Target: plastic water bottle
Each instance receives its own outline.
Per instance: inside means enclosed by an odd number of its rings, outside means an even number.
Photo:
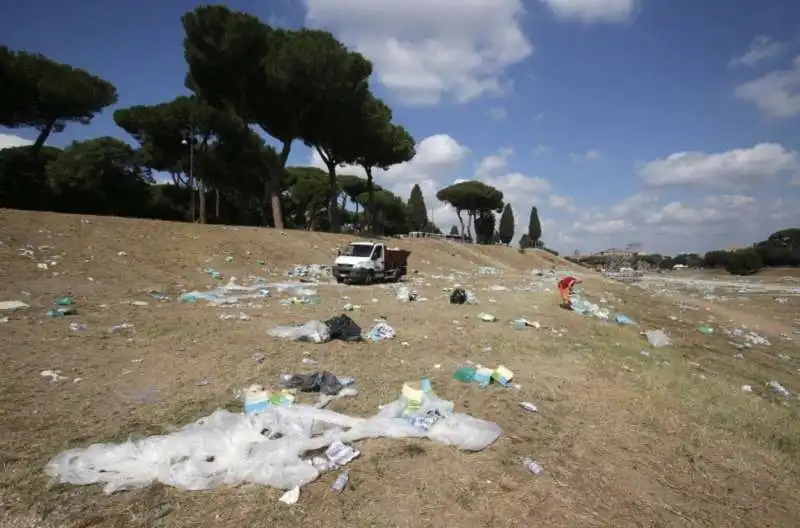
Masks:
[[[543,471],[543,468],[536,462],[529,458],[525,458],[522,462],[525,467],[533,474],[538,475]]]
[[[349,481],[349,472],[346,470],[342,471],[333,484],[331,489],[336,493],[340,493],[346,488]]]

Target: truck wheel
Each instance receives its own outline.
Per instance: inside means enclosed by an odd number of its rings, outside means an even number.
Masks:
[[[336,277],[336,282],[340,284],[344,282],[344,281],[343,277]]]
[[[373,283],[374,281],[374,272],[370,271],[371,272],[368,272],[365,278],[364,283],[365,285],[369,285]]]

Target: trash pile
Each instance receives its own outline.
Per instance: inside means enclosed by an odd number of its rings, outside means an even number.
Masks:
[[[228,283],[220,287],[205,291],[193,291],[185,293],[180,296],[180,301],[186,303],[195,303],[199,301],[205,301],[215,306],[232,305],[237,304],[243,301],[254,299],[262,299],[268,297],[271,289],[282,291],[295,286],[291,284],[270,284],[257,278],[255,283],[246,286],[238,284],[235,277],[231,277]]]
[[[332,276],[332,267],[329,265],[309,264],[311,265],[297,265],[292,269],[287,271],[286,276],[301,278],[304,282],[309,280],[316,281],[323,279],[330,279]]]
[[[269,330],[268,335],[278,338],[293,341],[307,341],[315,343],[325,343],[336,339],[349,342],[360,341],[367,339],[374,342],[392,339],[396,336],[395,330],[383,320],[379,320],[369,332],[363,334],[361,327],[344,313],[324,321],[311,320],[301,325],[280,325]]]
[[[187,490],[203,490],[252,483],[288,490],[299,497],[299,488],[317,479],[321,474],[356,457],[343,446],[365,438],[424,438],[467,451],[479,451],[491,445],[503,432],[497,424],[455,412],[453,402],[440,399],[432,391],[429,384],[421,383],[419,388],[408,386],[397,400],[386,405],[374,416],[367,418],[351,416],[300,404],[268,406],[258,413],[245,415],[219,410],[171,434],[154,436],[118,444],[95,444],[86,448],[70,449],[59,454],[46,465],[45,473],[63,483],[78,485],[103,484],[105,493],[145,487],[155,482]],[[320,465],[319,457],[308,457],[308,453],[333,447],[344,456],[328,455],[328,463]]]
[[[455,371],[453,375],[453,379],[467,383],[476,383],[482,388],[488,387],[492,382],[505,386],[509,386],[514,376],[512,371],[502,365],[493,370],[479,365],[463,367]]]

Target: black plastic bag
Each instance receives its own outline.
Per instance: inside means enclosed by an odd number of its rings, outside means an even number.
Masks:
[[[303,392],[318,392],[328,395],[336,395],[342,390],[343,386],[335,375],[327,371],[323,371],[312,374],[294,374],[283,382],[284,386],[290,389],[297,389]]]
[[[453,290],[450,297],[450,304],[465,304],[467,301],[467,292],[462,288],[458,287]]]
[[[346,341],[358,341],[362,339],[362,331],[361,327],[345,314],[341,314],[323,322],[330,328],[330,339],[338,339]]]

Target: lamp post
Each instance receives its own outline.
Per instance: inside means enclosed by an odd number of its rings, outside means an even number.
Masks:
[[[192,222],[196,222],[195,195],[195,187],[193,169],[193,142],[186,139],[182,140],[182,144],[188,146],[189,150],[189,159],[190,163],[189,172],[189,183],[191,199],[190,211]]]

